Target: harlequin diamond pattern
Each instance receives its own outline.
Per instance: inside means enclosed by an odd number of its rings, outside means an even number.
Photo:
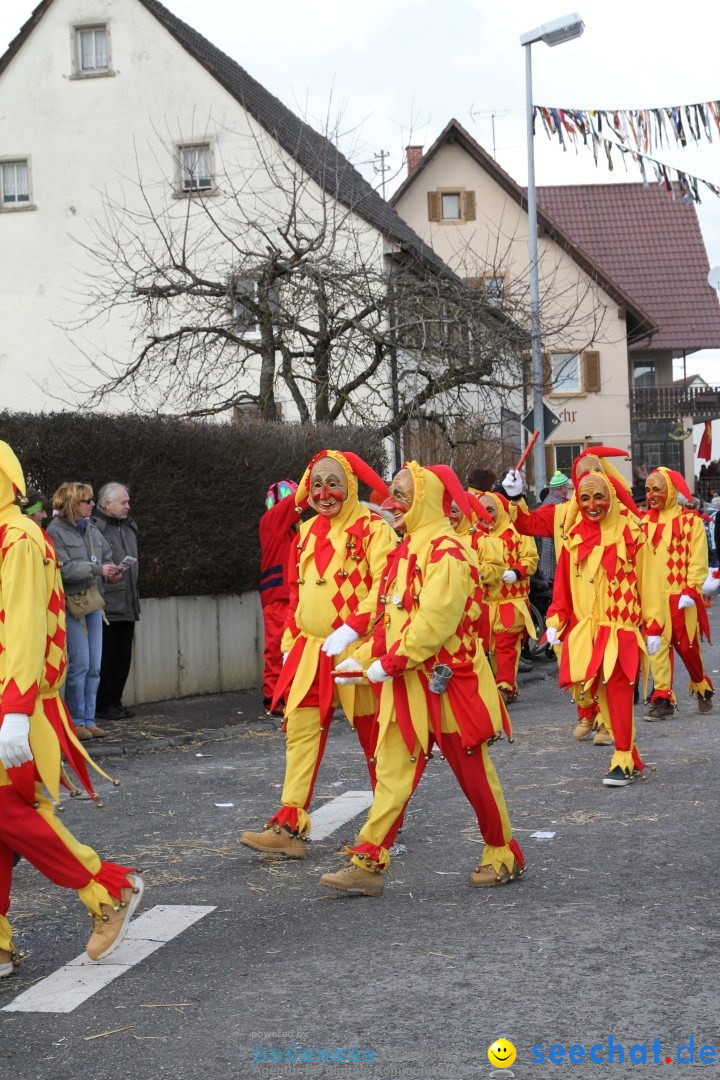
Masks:
[[[372,576],[366,561],[358,562],[347,560],[343,571],[337,571],[333,577],[336,587],[336,591],[332,598],[332,603],[338,613],[332,623],[333,630],[337,628],[351,615],[355,614],[360,604],[367,596],[372,586]],[[343,573],[347,573],[348,577],[343,577]]]
[[[669,546],[666,568],[667,572],[667,580],[672,592],[680,592],[686,583],[689,558],[689,538],[685,521],[683,521],[683,532],[679,538],[673,537]]]
[[[641,611],[637,589],[637,576],[634,569],[626,570],[621,567],[618,572],[616,579],[610,583],[608,591],[608,606],[605,613],[607,619],[615,623],[629,623],[633,625],[639,624],[641,620]]]

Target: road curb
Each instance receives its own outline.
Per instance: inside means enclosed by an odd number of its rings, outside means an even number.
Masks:
[[[90,756],[94,759],[114,757],[134,756],[146,752],[187,745],[192,743],[199,744],[232,738],[251,728],[247,723],[220,728],[204,729],[180,735],[166,737],[144,743],[112,744],[101,746],[99,739],[97,749],[94,745]],[[255,723],[264,725],[266,730],[279,730],[279,725],[268,718],[259,717]]]

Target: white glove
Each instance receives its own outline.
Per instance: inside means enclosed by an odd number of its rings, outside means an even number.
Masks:
[[[385,671],[379,659],[373,662],[368,669],[367,674],[368,681],[372,683],[379,683],[391,680],[392,676]]]
[[[347,647],[358,639],[358,633],[345,623],[344,623],[326,638],[321,648],[322,652],[329,656],[336,656],[343,652]]]
[[[523,483],[521,475],[514,470],[510,470],[502,480],[501,485],[508,496],[512,498],[521,495],[523,490]]]
[[[505,584],[510,585],[514,584],[517,581],[518,577],[517,573],[511,570],[506,570],[502,576],[502,580]]]
[[[335,685],[361,685],[364,681],[362,674],[362,666],[352,657],[343,661],[335,667],[335,672],[347,672],[349,677],[339,678],[335,678]],[[361,677],[350,677],[351,672],[359,672]]]
[[[33,756],[29,744],[29,717],[24,714],[7,713],[4,717],[0,729],[0,760],[6,768],[16,767],[33,760]]]
[[[679,599],[678,606],[678,610],[683,610],[695,606],[695,600],[690,596],[686,594],[682,594]]]
[[[702,589],[703,594],[711,596],[715,595],[720,589],[720,575],[716,576],[717,571],[710,570],[708,576],[703,584]]]
[[[661,641],[661,637],[657,635],[652,635],[647,637],[646,643],[646,647],[648,655],[654,655],[659,652]]]
[[[546,628],[546,640],[548,645],[554,646],[560,644],[560,636],[558,630],[554,627],[550,626]]]

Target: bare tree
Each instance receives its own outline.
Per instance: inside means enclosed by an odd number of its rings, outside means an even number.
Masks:
[[[452,449],[500,433],[500,407],[511,401],[516,407],[527,387],[529,300],[516,278],[511,303],[489,292],[486,283],[503,271],[500,245],[478,277],[479,258],[471,252],[473,275],[453,272],[419,241],[358,175],[328,139],[322,139],[311,171],[268,136],[248,136],[237,160],[220,162],[210,191],[168,139],[154,155],[163,182],[144,176],[141,168],[120,196],[103,193],[103,217],[94,223],[92,238],[82,245],[92,260],[83,315],[72,328],[77,331],[125,315],[132,341],[129,358],[106,351],[91,355],[98,382],[84,397],[90,406],[106,402],[121,391],[139,411],[171,409],[193,417],[248,410],[268,419],[370,424],[391,437],[422,424],[436,426]],[[585,297],[557,297],[555,333],[573,320]]]

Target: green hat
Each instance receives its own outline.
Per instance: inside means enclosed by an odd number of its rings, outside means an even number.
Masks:
[[[570,483],[570,478],[562,472],[558,470],[553,475],[549,482],[549,488],[558,488]]]

